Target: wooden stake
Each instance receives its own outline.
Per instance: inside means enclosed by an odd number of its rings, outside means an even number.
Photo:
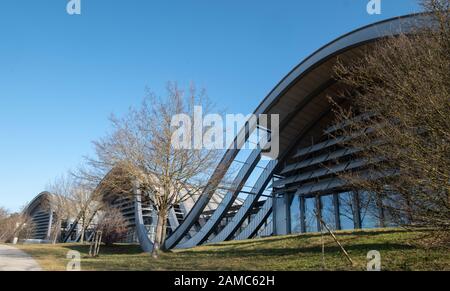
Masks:
[[[330,234],[341,249],[344,254],[352,266],[354,264],[351,258],[345,249],[338,240],[335,235],[323,220],[323,219],[319,217],[317,213],[314,211],[317,217],[321,223],[326,229]]]

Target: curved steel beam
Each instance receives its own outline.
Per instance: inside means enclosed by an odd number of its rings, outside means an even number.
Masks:
[[[201,229],[190,239],[184,243],[177,246],[177,248],[187,248],[195,246],[201,244],[206,241],[211,234],[221,221],[224,216],[225,216],[245,184],[245,183],[260,159],[261,151],[259,150],[253,150],[240,170],[232,183],[233,187],[236,186],[236,189],[227,192],[227,193],[221,202],[212,215]]]
[[[264,223],[272,212],[273,200],[272,198],[268,198],[261,209],[260,210],[257,214],[250,222],[234,239],[237,240],[243,240],[248,239],[253,237]]]
[[[135,198],[134,200],[135,216],[135,224],[137,237],[141,247],[144,252],[151,252],[153,249],[153,243],[148,236],[147,229],[145,226],[143,217],[142,208],[142,198],[138,185],[134,185],[133,190]]]
[[[273,204],[272,198],[268,198],[260,211],[256,215],[244,229],[242,232],[237,235],[234,239],[237,240],[242,240],[251,238],[258,232],[260,228],[266,221],[272,212],[272,208]],[[316,119],[309,123],[303,131],[296,138],[291,144],[288,149],[284,154],[281,160],[281,163],[276,162],[275,168],[278,165],[283,163],[292,151],[296,148],[298,144],[304,137],[307,133],[313,129],[315,124],[319,122],[328,114],[329,110],[326,110]]]
[[[255,204],[259,199],[270,181],[275,169],[277,165],[277,161],[271,160],[266,166],[263,172],[258,179],[251,191],[252,194],[249,194],[237,213],[236,213],[232,219],[219,234],[212,239],[211,242],[219,242],[231,239],[242,224],[249,216]]]
[[[213,174],[207,187],[203,193],[199,198],[191,210],[187,215],[183,223],[179,225],[177,229],[166,239],[165,244],[165,249],[171,249],[182,240],[184,236],[188,233],[191,228],[197,221],[213,195],[220,181],[224,176],[223,170],[217,169]],[[224,168],[228,169],[234,159],[238,153],[237,148],[232,150],[228,150],[222,159],[220,163]]]

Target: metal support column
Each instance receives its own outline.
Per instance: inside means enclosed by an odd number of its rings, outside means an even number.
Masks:
[[[274,235],[276,235],[278,234],[277,221],[277,216],[276,205],[277,199],[276,195],[274,191],[272,191],[272,198],[273,204],[272,219],[273,231]]]
[[[322,224],[320,220],[321,218],[322,220],[322,204],[321,197],[318,195],[315,196],[316,212],[318,217],[316,217],[317,225],[317,231],[320,232],[321,232],[322,228]]]
[[[284,198],[285,198],[286,214],[286,226],[287,234],[291,234],[292,233],[291,220],[291,207],[290,207],[294,197],[294,195],[290,194],[286,194]]]
[[[282,195],[277,195],[274,201],[273,213],[274,231],[274,235],[286,235],[291,233],[290,226],[290,209],[291,195],[286,193]]]

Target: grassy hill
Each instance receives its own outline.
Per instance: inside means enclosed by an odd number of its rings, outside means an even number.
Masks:
[[[322,236],[318,234],[295,235],[243,241],[234,241],[204,246],[186,250],[175,250],[164,254],[157,260],[152,259],[148,254],[143,254],[138,245],[118,245],[111,247],[102,247],[98,258],[92,258],[88,257],[89,246],[76,244],[44,245],[23,245],[17,246],[33,256],[45,270],[64,270],[67,263],[66,255],[69,250],[79,251],[82,255],[81,266],[83,270],[192,270],[196,271],[209,270],[324,270],[365,270],[367,262],[366,255],[369,250],[378,250],[381,254],[382,270],[450,270],[450,255],[449,248],[445,247],[427,249],[415,243],[424,233],[410,232],[397,229],[385,229],[383,230],[366,230],[346,232],[338,232],[337,237],[348,252],[354,263],[351,267],[331,237],[326,234],[323,238],[325,249],[324,262],[322,256]]]

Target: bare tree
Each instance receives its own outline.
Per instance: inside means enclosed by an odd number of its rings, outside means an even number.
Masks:
[[[8,210],[2,207],[0,207],[0,219],[3,219],[7,217],[9,213]]]
[[[83,181],[77,181],[76,185],[72,192],[71,197],[70,197],[75,207],[78,219],[78,223],[81,227],[81,231],[80,242],[84,243],[85,239],[85,235],[86,231],[91,224],[94,217],[101,208],[103,204],[99,198],[98,192]]]
[[[51,197],[47,205],[43,206],[48,208],[53,212],[53,216],[52,237],[51,237],[53,244],[56,244],[61,234],[62,224],[72,218],[76,215],[76,211],[75,206],[71,198],[73,196],[74,188],[75,187],[73,178],[68,174],[61,176],[57,178],[47,186],[47,188],[51,194]]]
[[[10,222],[10,213],[4,208],[0,207],[0,242],[5,242],[9,239],[11,238],[11,234],[13,233],[15,226],[12,226]],[[10,228],[14,227],[13,228],[13,229]]]
[[[22,211],[18,213],[11,213],[4,208],[0,208],[0,242],[12,242],[14,238],[28,238],[34,230],[34,226],[31,218]]]
[[[12,214],[10,218],[12,220],[11,224],[16,226],[12,238],[17,238],[18,240],[23,239],[28,239],[32,237],[35,231],[35,224],[30,216],[25,213],[21,210],[19,213]]]
[[[107,245],[111,245],[121,240],[126,237],[128,229],[128,225],[127,221],[123,216],[120,210],[116,208],[106,207],[101,210],[96,230],[102,232],[102,241]]]
[[[103,179],[103,183],[109,187],[126,194],[129,187],[124,190],[122,187],[132,181],[138,181],[143,193],[151,199],[158,214],[153,256],[157,259],[159,250],[165,241],[168,215],[171,207],[184,201],[190,196],[200,194],[205,189],[209,177],[217,164],[220,151],[200,149],[176,149],[172,143],[172,137],[177,129],[172,124],[172,118],[177,115],[183,114],[194,120],[194,106],[201,106],[204,114],[209,113],[212,107],[204,91],[198,93],[193,87],[186,93],[181,90],[174,84],[168,83],[166,98],[159,98],[150,92],[139,108],[130,110],[124,118],[111,117],[113,132],[95,143],[97,158],[88,160],[88,164],[96,170],[84,176],[92,177],[101,177],[108,173],[116,178]],[[188,131],[193,131],[193,123]],[[202,136],[207,129],[202,128]],[[110,171],[113,169],[121,169],[116,171]]]
[[[337,124],[344,125],[338,133],[352,138],[343,142],[344,146],[365,150],[357,154],[366,160],[371,174],[362,172],[341,174],[355,189],[362,189],[372,194],[375,201],[381,201],[383,207],[397,224],[406,224],[410,226],[438,229],[437,236],[448,242],[450,227],[450,105],[450,11],[449,0],[427,0],[422,2],[433,20],[424,27],[419,25],[414,33],[391,37],[367,50],[364,58],[351,64],[340,62],[335,69],[337,77],[349,89],[344,91],[340,98],[331,99],[336,108]]]

